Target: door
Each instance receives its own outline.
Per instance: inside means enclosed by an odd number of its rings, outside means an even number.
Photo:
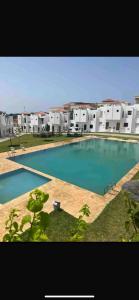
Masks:
[[[116,125],[116,130],[118,130],[119,132],[120,128],[120,123],[118,121]]]

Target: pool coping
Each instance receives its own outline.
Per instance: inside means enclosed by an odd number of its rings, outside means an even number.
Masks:
[[[8,155],[4,152],[5,153],[0,153],[0,157],[2,164],[0,167],[1,174],[8,173],[15,170],[22,168],[52,180],[42,185],[37,187],[36,187],[49,194],[49,198],[47,203],[45,204],[44,208],[49,214],[53,209],[52,203],[55,198],[59,199],[61,203],[61,207],[68,213],[74,216],[74,217],[78,217],[79,211],[83,204],[88,204],[90,208],[91,212],[90,216],[84,219],[89,223],[92,223],[99,215],[103,210],[108,203],[116,197],[121,190],[123,184],[131,179],[139,170],[139,162],[123,176],[116,184],[113,188],[103,195],[101,195],[65,181],[45,173],[39,171],[29,167],[25,166],[14,161],[9,159]],[[21,208],[21,217],[25,214],[26,209],[26,205],[30,191],[21,195],[3,204],[0,204],[0,240],[4,231],[4,224],[6,220],[9,213],[10,209],[17,207]],[[103,139],[120,141],[131,143],[129,142],[136,143],[138,142],[131,140],[124,140],[112,137],[108,138],[88,135],[84,137],[74,139],[69,142],[59,142],[36,146],[28,148],[25,151],[21,150],[16,150],[15,156],[22,155],[61,146],[70,144],[86,140],[95,139]]]

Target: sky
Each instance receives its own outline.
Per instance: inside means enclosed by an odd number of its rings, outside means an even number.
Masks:
[[[123,100],[134,101],[134,96],[139,94],[139,57],[0,57],[0,111],[5,111],[8,113],[14,113],[26,111],[30,112],[41,111],[47,111],[50,107],[63,105],[65,103],[72,101],[99,102],[108,98]]]

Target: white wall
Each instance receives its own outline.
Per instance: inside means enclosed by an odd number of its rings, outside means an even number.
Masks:
[[[1,114],[0,115],[0,137],[6,137],[10,135],[10,133],[14,132],[13,131],[13,116],[5,115],[7,114],[3,113]]]

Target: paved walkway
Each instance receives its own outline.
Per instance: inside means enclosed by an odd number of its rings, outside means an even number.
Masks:
[[[0,142],[2,142],[6,141],[10,139],[9,137],[5,138],[0,138]]]
[[[78,218],[79,212],[84,203],[89,205],[91,212],[90,217],[85,220],[90,223],[94,221],[97,217],[103,210],[108,203],[118,194],[121,189],[122,185],[133,177],[139,169],[139,163],[132,169],[116,184],[115,188],[107,193],[103,196],[97,194],[64,181],[49,175],[50,174],[45,174],[28,167],[26,167],[13,161],[7,159],[7,153],[0,153],[0,173],[3,173],[18,169],[23,167],[36,173],[52,179],[51,181],[39,187],[43,191],[49,194],[49,198],[43,209],[49,213],[54,209],[52,204],[55,199],[61,202],[61,207],[68,213]],[[0,204],[0,241],[5,232],[5,222],[9,215],[10,209],[15,208],[20,209],[20,218],[27,213],[29,213],[26,208],[26,205],[28,200],[29,192],[25,194],[4,204]],[[25,153],[29,153],[40,150],[47,149],[53,147],[64,145],[64,144],[77,142],[91,138],[89,136],[72,140],[72,142],[60,142],[33,147],[25,149],[27,151],[20,150],[16,150],[16,155],[21,155]]]
[[[5,141],[10,140],[10,137],[6,137],[4,138],[0,138],[0,142],[4,142]],[[28,133],[21,133],[20,136],[22,136]],[[17,136],[12,136],[11,139],[15,138]]]
[[[100,136],[98,135],[102,136],[100,135],[105,136],[109,136],[119,138],[117,137],[130,138],[128,139],[133,138],[135,140],[139,140],[139,135],[126,134],[120,133],[121,134],[115,133],[110,133],[104,132],[100,133],[99,132],[95,133],[92,133],[92,135]]]

